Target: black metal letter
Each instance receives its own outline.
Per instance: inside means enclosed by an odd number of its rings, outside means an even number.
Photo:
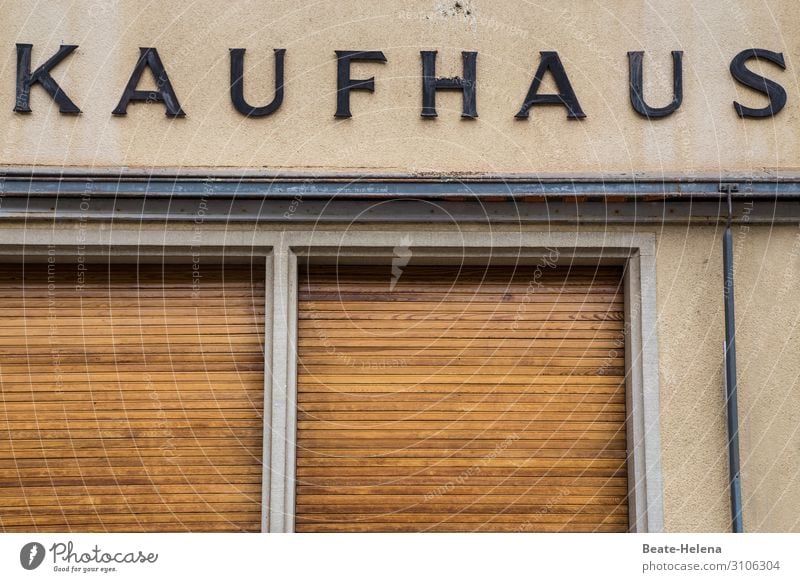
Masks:
[[[126,87],[118,104],[112,113],[116,115],[126,115],[128,105],[133,101],[149,103],[157,102],[164,103],[167,117],[183,117],[185,114],[181,108],[165,69],[156,49],[140,47],[140,57],[134,69]],[[156,89],[152,91],[136,90],[146,67],[150,69],[156,81]]]
[[[279,109],[282,103],[284,94],[284,60],[286,49],[274,49],[275,65],[275,96],[270,104],[260,107],[249,106],[244,97],[244,55],[246,49],[240,48],[230,49],[231,65],[231,80],[230,91],[232,103],[238,112],[248,117],[266,117]]]
[[[30,91],[32,86],[38,83],[45,89],[58,104],[60,113],[77,114],[81,112],[51,76],[50,71],[77,48],[77,45],[61,45],[57,53],[31,73],[31,58],[32,44],[17,44],[17,67],[16,94],[14,111],[21,113],[30,113]]]
[[[355,61],[373,61],[385,63],[387,60],[383,52],[379,51],[335,51],[337,56],[337,109],[334,117],[341,118],[347,118],[352,117],[350,110],[350,91],[359,90],[374,92],[374,76],[367,79],[351,79],[350,74],[350,62]]]
[[[766,95],[769,100],[769,105],[760,109],[749,108],[734,101],[734,107],[738,116],[742,118],[757,118],[770,117],[778,114],[785,107],[787,100],[787,94],[783,87],[775,82],[750,71],[746,66],[747,61],[754,58],[767,60],[777,65],[782,69],[786,68],[783,53],[777,53],[764,49],[753,48],[740,52],[731,62],[730,71],[735,80],[748,87]]]
[[[436,65],[437,51],[421,51],[423,66],[423,100],[421,117],[437,117],[436,106],[436,92],[440,90],[458,90],[463,92],[462,113],[463,118],[473,119],[478,117],[476,105],[476,70],[477,52],[462,52],[463,72],[463,79],[458,77],[446,78],[436,78]]]
[[[635,112],[649,119],[666,117],[678,110],[682,104],[683,94],[682,61],[683,51],[672,51],[673,69],[673,98],[670,104],[661,108],[650,107],[644,100],[643,62],[644,52],[638,51],[636,52],[628,52],[629,67],[630,100]]]
[[[567,109],[567,117],[571,119],[578,119],[586,117],[581,107],[557,52],[543,50],[540,54],[541,60],[523,105],[515,117],[519,119],[524,119],[528,117],[529,109],[536,105],[564,105]],[[549,70],[552,74],[559,93],[538,95],[538,91],[545,75]]]

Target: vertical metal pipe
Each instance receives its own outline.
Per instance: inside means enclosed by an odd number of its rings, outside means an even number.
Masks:
[[[725,335],[725,374],[728,436],[729,480],[731,501],[732,531],[736,533],[743,533],[741,480],[740,467],[738,413],[738,402],[736,364],[734,291],[733,252],[733,244],[731,223],[732,211],[731,187],[727,186],[728,217],[723,242],[724,285]]]

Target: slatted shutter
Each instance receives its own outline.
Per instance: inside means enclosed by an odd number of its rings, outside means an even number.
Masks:
[[[415,267],[313,266],[300,273],[296,528],[300,532],[363,531],[473,531],[622,532],[628,529],[625,417],[623,300],[620,269],[587,267],[559,268],[543,264],[529,267]]]
[[[122,265],[87,265],[83,272],[74,264],[0,265],[0,531],[260,531],[263,382],[264,272],[250,266]]]

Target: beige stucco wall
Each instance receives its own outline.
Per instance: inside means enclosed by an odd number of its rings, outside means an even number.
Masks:
[[[739,331],[739,377],[742,389],[742,453],[746,517],[750,529],[756,531],[800,531],[800,319],[800,294],[796,291],[800,285],[800,227],[739,231],[736,242],[739,246],[737,276],[742,282],[736,294]]]
[[[0,28],[0,111],[2,164],[257,167],[285,170],[355,170],[459,172],[706,172],[796,169],[800,158],[800,87],[796,67],[800,26],[793,0],[728,0],[720,2],[612,0],[548,0],[527,3],[508,0],[319,1],[171,0],[149,3],[132,0],[54,0],[43,5],[17,1],[4,7]],[[731,104],[737,98],[754,107],[765,106],[765,98],[734,83],[727,69],[734,54],[755,46],[785,53],[787,71],[766,64],[765,70],[788,90],[789,106],[774,120],[738,120]],[[81,45],[53,74],[84,113],[77,117],[61,116],[41,87],[34,90],[31,115],[14,114],[15,42],[34,43],[34,66],[53,54],[60,43]],[[478,51],[478,121],[461,120],[459,94],[439,94],[439,119],[420,119],[420,50],[439,50],[439,74],[460,74],[462,49]],[[162,105],[132,105],[126,119],[110,116],[137,59],[139,46],[158,47],[187,118],[166,120]],[[561,107],[537,108],[528,121],[515,120],[538,63],[539,50],[559,50],[588,119],[568,122]],[[685,50],[685,98],[682,110],[670,118],[650,123],[636,116],[628,102],[626,51],[647,50],[646,72],[648,99],[655,106],[671,100],[671,50]],[[287,48],[286,97],[282,109],[267,119],[246,119],[234,111],[229,98],[229,54],[229,47],[247,48],[246,92],[255,105],[272,99],[272,48]],[[335,121],[336,49],[385,51],[388,64],[355,64],[354,77],[376,75],[377,93],[353,93],[353,119]]]
[[[722,294],[721,229],[668,227],[659,230],[657,240],[658,294],[663,463],[665,484],[665,524],[669,531],[727,531],[730,515],[727,482],[727,460],[722,357],[724,330]],[[743,225],[735,227],[735,295],[737,319],[737,349],[740,397],[741,454],[743,477],[744,519],[746,531],[800,531],[800,334],[798,326],[800,271],[800,229],[796,227],[750,227]]]
[[[660,375],[665,527],[667,531],[726,531],[729,523],[726,434],[722,358],[724,336],[722,284],[721,232],[711,228],[670,228],[659,229],[657,240],[657,290]],[[739,292],[749,286],[745,281],[737,280]]]

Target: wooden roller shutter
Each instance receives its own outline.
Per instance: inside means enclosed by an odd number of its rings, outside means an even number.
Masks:
[[[493,267],[487,268],[313,266],[300,274],[296,528],[300,532],[363,531],[482,531],[625,532],[628,528],[626,457],[622,272],[616,268]]]
[[[264,274],[261,268],[204,265],[194,271],[185,265],[87,265],[85,273],[73,264],[0,265],[0,531],[260,531],[263,382]]]

